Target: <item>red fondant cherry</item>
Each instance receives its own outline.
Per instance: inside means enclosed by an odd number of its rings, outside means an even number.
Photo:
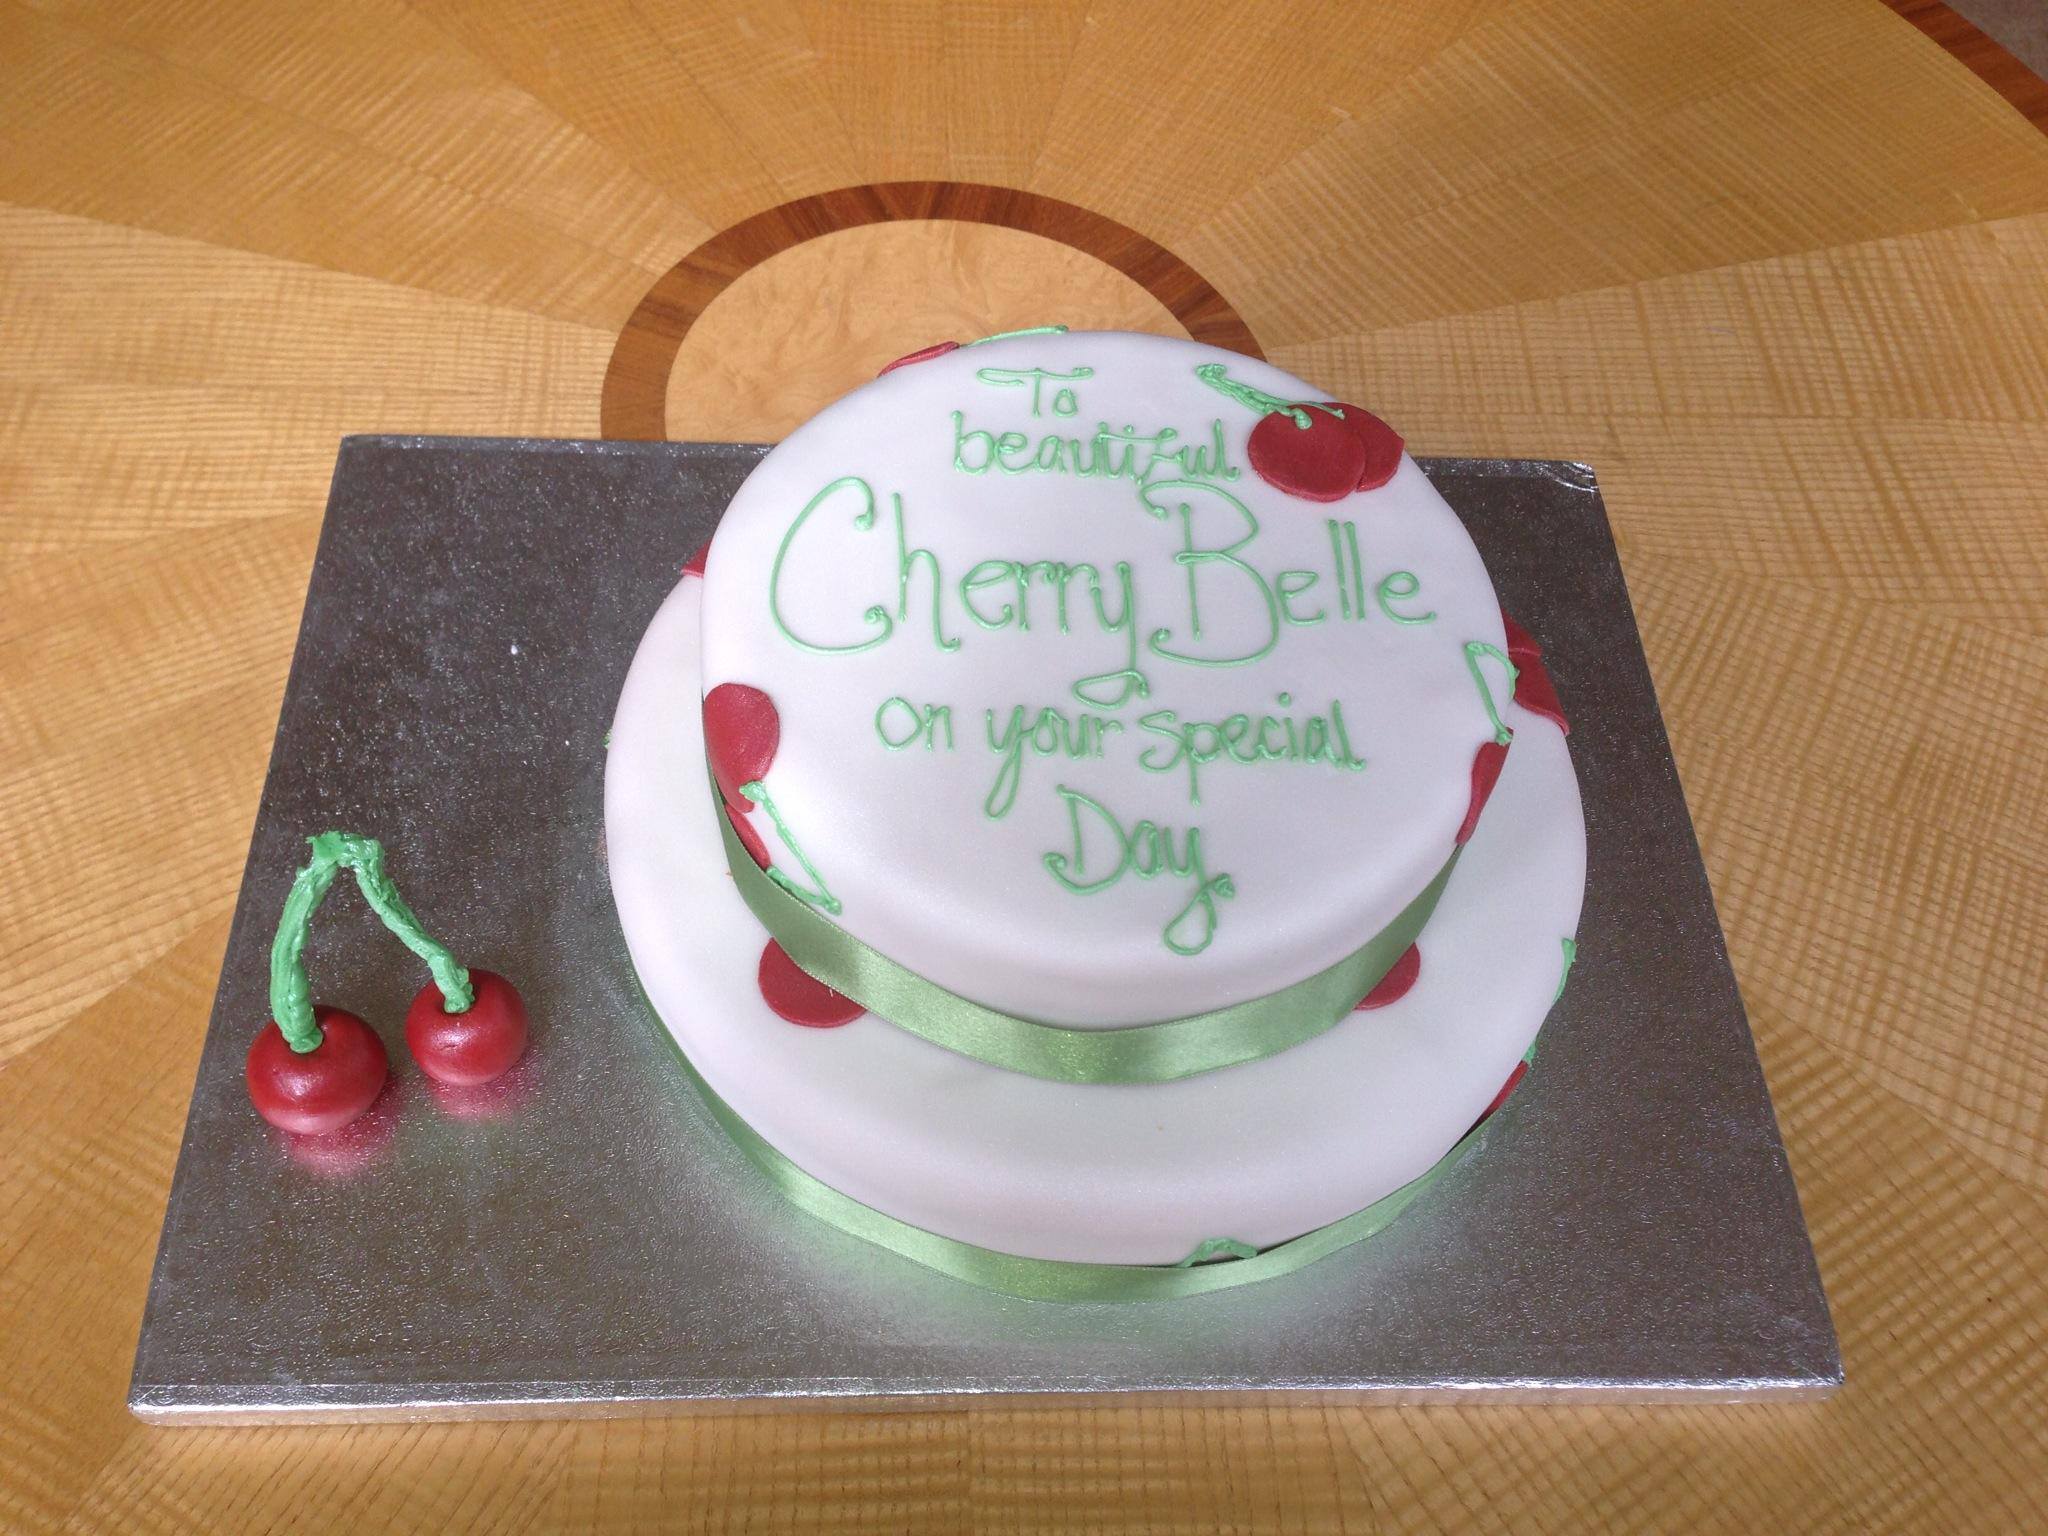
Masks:
[[[1387,484],[1399,468],[1405,447],[1403,437],[1382,419],[1359,406],[1335,401],[1327,408],[1341,414],[1339,419],[1346,430],[1358,439],[1365,452],[1365,461],[1355,485],[1356,490],[1371,490]]]
[[[1529,1069],[1527,1061],[1519,1061],[1505,1083],[1475,1124],[1482,1122],[1498,1111],[1506,1102],[1527,1074]]]
[[[707,754],[717,786],[729,805],[744,814],[753,804],[740,793],[740,785],[761,779],[770,767],[779,744],[779,715],[770,697],[759,688],[737,683],[720,683],[703,698],[703,717]]]
[[[740,841],[757,866],[765,870],[770,866],[771,857],[765,842],[752,823],[752,817],[745,812],[729,810],[728,814]]]
[[[1356,490],[1366,463],[1366,447],[1335,414],[1311,405],[1300,405],[1267,413],[1253,428],[1247,443],[1247,457],[1260,478],[1291,495],[1323,503],[1338,500]],[[1296,413],[1307,425],[1300,425]]]
[[[1508,751],[1506,744],[1488,741],[1479,748],[1472,763],[1470,796],[1467,812],[1454,841],[1460,846],[1468,841],[1476,827],[1485,803],[1497,782]]]
[[[360,1117],[376,1099],[388,1076],[388,1060],[381,1039],[360,1018],[339,1009],[315,1006],[312,1013],[322,1041],[312,1050],[301,1054],[291,1049],[274,1019],[264,1025],[248,1053],[244,1071],[251,1101],[264,1119],[283,1130],[301,1135],[322,1135],[339,1129]]]
[[[1401,955],[1394,964],[1355,1007],[1355,1011],[1368,1011],[1386,1006],[1406,995],[1418,978],[1421,958],[1418,945],[1411,944]]]
[[[459,1014],[446,1012],[443,991],[431,979],[416,995],[407,1012],[405,1028],[409,1049],[424,1073],[442,1084],[471,1087],[497,1079],[522,1057],[528,1042],[527,1014],[517,990],[499,974],[480,969],[469,970],[475,996],[471,1006]]]
[[[1539,643],[1510,616],[1503,609],[1501,615],[1506,638],[1505,649],[1511,661],[1518,667],[1541,658],[1542,649]]]
[[[896,359],[881,369],[878,377],[900,368],[945,355],[959,348],[958,341],[947,340],[924,347]]]
[[[710,543],[709,539],[686,560],[681,569],[681,574],[685,576],[696,576],[701,578],[705,575]]]
[[[1552,720],[1568,735],[1570,728],[1554,685],[1540,658],[1532,656],[1516,662],[1518,669],[1513,695],[1515,702],[1523,708]]]
[[[814,1028],[829,1028],[847,1024],[867,1011],[861,1005],[805,973],[773,938],[763,950],[758,970],[758,983],[765,1001],[776,1014],[791,1023]]]

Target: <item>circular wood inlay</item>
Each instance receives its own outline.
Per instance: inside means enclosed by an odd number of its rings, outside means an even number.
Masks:
[[[921,220],[949,220],[993,225],[1052,239],[1094,257],[1144,287],[1195,340],[1258,358],[1264,355],[1245,322],[1219,293],[1185,262],[1135,230],[1070,203],[1024,191],[972,183],[919,181],[864,184],[787,202],[731,225],[690,252],[651,287],[621,331],[606,371],[601,398],[601,431],[608,438],[660,439],[665,437],[669,377],[686,334],[709,304],[743,274],[777,254],[824,235],[881,223]],[[906,348],[922,338],[905,338]]]

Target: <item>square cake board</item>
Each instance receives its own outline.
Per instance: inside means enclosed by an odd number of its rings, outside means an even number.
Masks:
[[[1842,1380],[1836,1339],[1591,469],[1550,461],[1433,460],[1423,466],[1469,526],[1507,607],[1538,637],[1569,716],[1590,846],[1577,964],[1528,1080],[1459,1165],[1384,1234],[1287,1277],[1173,1303],[1042,1304],[983,1292],[863,1243],[789,1206],[721,1134],[638,994],[607,885],[601,823],[606,730],[642,630],[764,449],[755,445],[352,437],[343,443],[152,1279],[129,1400],[141,1417],[175,1423],[603,1414],[844,1402],[866,1407],[1039,1394],[1299,1394],[1321,1398],[1739,1399],[1824,1393]],[[459,956],[517,979],[534,1020],[530,1055],[494,1092],[443,1103],[411,1064],[398,1026],[424,972],[349,891],[323,907],[308,951],[317,996],[369,1019],[391,1047],[394,1086],[359,1126],[319,1143],[293,1143],[252,1113],[242,1059],[267,1016],[267,947],[306,835],[331,826],[382,838],[407,897]]]

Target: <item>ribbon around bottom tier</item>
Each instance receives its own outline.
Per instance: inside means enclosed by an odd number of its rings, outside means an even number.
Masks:
[[[1351,1012],[1419,936],[1449,880],[1463,848],[1456,848],[1428,884],[1386,927],[1326,969],[1265,995],[1212,1011],[1154,1023],[1111,1029],[1080,1029],[1033,1021],[979,1004],[921,976],[858,939],[769,878],[743,846],[713,787],[711,794],[730,872],[745,903],[800,968],[881,1018],[944,1048],[989,1064],[1052,1081],[1103,1084],[1161,1083],[1271,1056],[1324,1033]]]
[[[666,1030],[661,1031],[715,1119],[747,1159],[794,1205],[836,1228],[952,1278],[996,1292],[1034,1301],[1081,1303],[1160,1301],[1191,1297],[1284,1276],[1381,1232],[1442,1176],[1460,1163],[1486,1127],[1485,1118],[1421,1175],[1365,1207],[1324,1226],[1241,1257],[1167,1265],[1135,1265],[1047,1259],[1010,1254],[944,1236],[894,1218],[821,1182],[771,1145],[713,1090]],[[1198,1245],[1195,1255],[1219,1245],[1212,1242]]]

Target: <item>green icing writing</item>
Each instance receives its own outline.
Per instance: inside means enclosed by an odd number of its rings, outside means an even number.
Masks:
[[[1169,427],[1144,435],[1132,427],[1114,429],[1102,422],[1089,437],[1053,432],[1034,438],[1019,430],[996,432],[968,426],[964,411],[950,412],[954,436],[953,469],[967,475],[1043,473],[1090,479],[1129,481],[1140,487],[1168,478],[1209,478],[1236,481],[1242,472],[1230,463],[1221,421],[1211,421],[1208,442],[1181,442],[1179,430]],[[1068,414],[1054,397],[1055,415]]]
[[[999,387],[1029,387],[1032,393],[1030,413],[1034,418],[1041,417],[1048,403],[1055,416],[1074,417],[1078,411],[1077,395],[1067,385],[1094,377],[1094,369],[1082,366],[1063,373],[1037,368],[1004,369],[1000,368],[984,368],[977,371],[976,378],[981,382]],[[1045,400],[1043,386],[1048,380],[1058,384],[1049,403]]]
[[[1201,364],[1195,370],[1196,376],[1206,385],[1236,402],[1262,415],[1278,412],[1290,416],[1299,429],[1306,430],[1310,424],[1306,409],[1259,390],[1240,381],[1230,379],[1225,364]]]
[[[1561,941],[1563,960],[1562,968],[1553,1002],[1554,1003],[1562,997],[1568,978],[1577,956],[1577,946],[1574,937],[1563,937]],[[1530,1052],[1533,1057],[1533,1044]]]
[[[1027,751],[1042,757],[1060,755],[1073,760],[1101,759],[1109,736],[1123,732],[1124,723],[1086,712],[1073,720],[1053,706],[1042,708],[1026,727],[1027,707],[1015,706],[999,732],[995,710],[984,711],[988,747],[1003,760],[984,804],[984,814],[991,820],[1001,819],[1013,806],[1021,780],[1024,755]]]
[[[1363,771],[1368,763],[1352,753],[1340,703],[1333,701],[1327,716],[1311,715],[1299,722],[1290,716],[1234,714],[1218,721],[1181,721],[1172,709],[1157,710],[1140,717],[1138,726],[1167,744],[1150,746],[1138,757],[1139,766],[1149,772],[1166,773],[1185,768],[1190,804],[1201,804],[1199,771],[1209,764],[1225,759],[1246,765],[1262,762],[1324,762],[1347,772]],[[1285,692],[1278,697],[1283,706],[1291,700]]]
[[[927,752],[934,749],[939,735],[943,730],[945,750],[954,749],[951,707],[943,704],[926,704],[921,708],[900,695],[888,698],[878,707],[874,720],[876,732],[883,745],[891,751],[903,750],[921,739]]]
[[[283,908],[270,955],[270,999],[272,1015],[291,1050],[303,1054],[318,1048],[323,1038],[312,1012],[303,955],[311,919],[341,870],[350,869],[363,896],[387,929],[428,965],[449,1014],[465,1013],[475,999],[469,973],[449,951],[428,935],[385,871],[382,846],[374,839],[342,831],[327,831],[309,838],[311,857],[295,878]]]
[[[1227,873],[1211,877],[1204,866],[1201,828],[1188,828],[1176,849],[1174,832],[1146,819],[1127,829],[1105,805],[1080,791],[1061,785],[1055,791],[1067,805],[1072,842],[1070,850],[1045,852],[1043,862],[1060,886],[1078,895],[1096,894],[1118,883],[1127,874],[1148,880],[1166,874],[1193,882],[1192,895],[1161,931],[1164,944],[1177,955],[1192,956],[1209,947],[1218,921],[1217,901],[1235,896],[1234,881]],[[1112,856],[1102,858],[1099,844],[1106,840]],[[1087,857],[1091,844],[1098,849],[1093,862]]]
[[[778,864],[771,864],[766,873],[771,880],[795,897],[829,914],[838,915],[844,906],[831,892],[790,831],[773,802],[763,782],[756,780],[739,785],[740,793],[766,811],[779,839],[796,860],[811,884],[809,888],[790,877]]]
[[[879,631],[863,641],[830,644],[808,640],[794,631],[782,609],[780,582],[785,562],[797,535],[826,501],[846,489],[858,494],[858,509],[851,520],[854,529],[864,532],[873,528],[877,513],[874,489],[859,476],[844,476],[830,482],[808,501],[785,531],[770,572],[769,605],[771,620],[782,637],[801,649],[818,655],[852,654],[871,649],[889,639],[897,622],[908,622],[912,576],[921,566],[931,577],[931,626],[935,645],[942,651],[956,651],[962,642],[944,635],[941,613],[942,575],[936,555],[930,549],[909,547],[903,504],[900,494],[891,494],[898,572],[898,602],[894,621],[885,605],[873,604],[865,610],[862,620]]]
[[[1324,622],[1327,616],[1326,610],[1319,608],[1312,614],[1304,615],[1296,612],[1291,599],[1305,594],[1319,582],[1320,578],[1317,572],[1301,569],[1279,571],[1275,579],[1275,587],[1284,620],[1291,625],[1310,626]]]
[[[1483,701],[1497,744],[1506,745],[1512,740],[1513,732],[1502,720],[1490,690],[1480,668],[1480,660],[1485,657],[1497,660],[1506,672],[1511,692],[1519,671],[1511,660],[1500,648],[1484,642],[1468,642],[1464,648],[1468,669]]]
[[[1392,605],[1393,601],[1413,596],[1419,591],[1420,582],[1413,572],[1404,569],[1392,572],[1380,581],[1375,589],[1375,598],[1381,611],[1391,620],[1398,624],[1413,625],[1433,622],[1437,616],[1434,610],[1419,614],[1404,614],[1396,611]]]
[[[1341,614],[1347,620],[1365,620],[1371,617],[1366,598],[1366,582],[1355,520],[1326,519]],[[1399,612],[1392,604],[1415,596],[1420,590],[1420,581],[1412,571],[1396,570],[1383,577],[1371,591],[1381,613],[1397,624],[1412,625],[1433,622],[1437,616],[1434,611],[1417,614]]]
[[[858,493],[861,506],[852,519],[853,527],[864,532],[873,526],[876,516],[874,492],[865,480],[856,476],[844,476],[830,482],[810,499],[790,524],[781,541],[770,573],[769,608],[772,622],[785,639],[802,650],[815,654],[853,654],[884,643],[893,631],[893,623],[886,608],[878,604],[866,608],[863,620],[880,631],[862,642],[823,645],[803,638],[790,627],[781,608],[780,577],[791,546],[812,515],[830,498],[849,487]]]
[[[1219,499],[1242,520],[1243,532],[1240,538],[1219,547],[1197,546],[1192,504],[1182,499],[1178,505],[1182,526],[1183,545],[1173,558],[1187,573],[1191,638],[1201,638],[1198,596],[1198,575],[1211,568],[1244,581],[1257,593],[1266,617],[1266,635],[1258,645],[1237,655],[1205,656],[1169,648],[1174,632],[1166,627],[1154,629],[1148,638],[1148,649],[1162,658],[1195,666],[1228,667],[1252,664],[1272,652],[1281,632],[1280,604],[1265,577],[1238,555],[1254,541],[1260,524],[1243,502],[1218,485],[1190,480],[1165,483],[1149,489],[1146,497],[1174,492],[1209,495]]]

